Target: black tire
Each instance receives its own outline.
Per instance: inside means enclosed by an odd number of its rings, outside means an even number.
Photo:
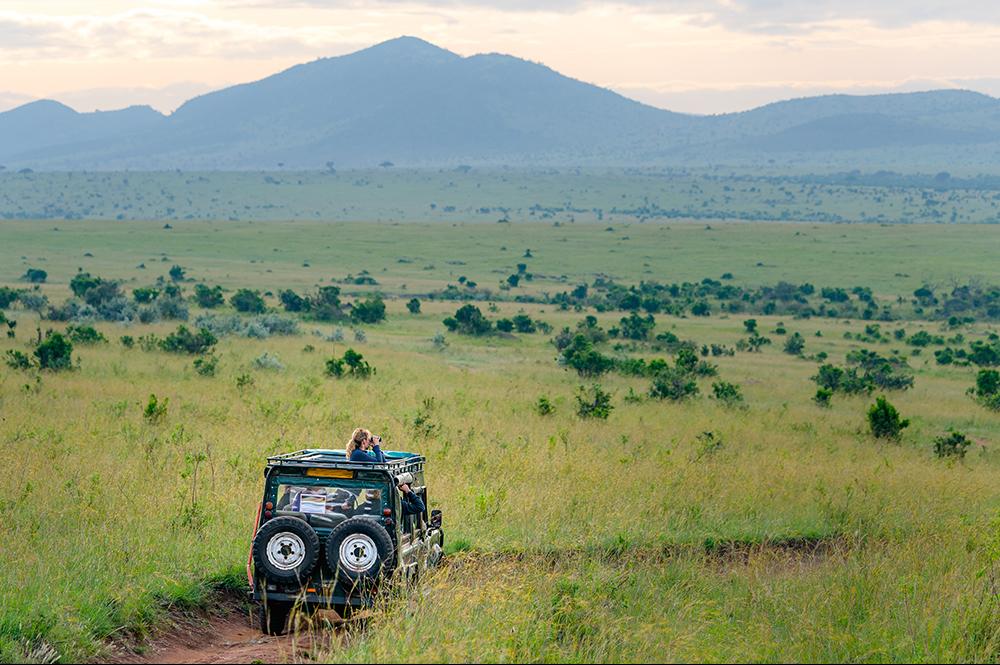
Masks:
[[[284,634],[292,605],[287,602],[272,601],[270,602],[262,601],[259,605],[258,614],[261,631],[265,634],[274,636]]]
[[[314,570],[319,560],[320,542],[315,530],[303,520],[287,516],[281,516],[265,522],[254,537],[252,551],[255,568],[268,580],[280,583],[303,582]],[[279,564],[271,561],[268,552],[269,545],[280,550],[271,554],[278,556],[290,556],[299,561],[292,568],[285,568]],[[282,539],[278,542],[271,545],[274,539]]]
[[[363,517],[352,517],[335,527],[326,541],[325,553],[327,565],[337,574],[339,580],[350,589],[359,587],[365,588],[391,573],[394,565],[394,551],[392,541],[387,530],[375,520]],[[353,548],[350,552],[351,561],[341,562],[340,557],[342,546],[350,548],[353,543]]]

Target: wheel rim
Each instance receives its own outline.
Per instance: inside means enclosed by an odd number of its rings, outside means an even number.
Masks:
[[[373,567],[378,557],[377,547],[371,537],[364,534],[352,534],[343,541],[339,549],[339,558],[341,566],[350,571],[357,573],[365,573]]]
[[[300,565],[305,560],[305,545],[300,536],[290,532],[279,532],[268,541],[266,553],[269,563],[279,570],[284,571],[292,570]]]

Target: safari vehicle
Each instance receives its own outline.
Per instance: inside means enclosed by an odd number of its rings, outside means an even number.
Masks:
[[[342,450],[309,449],[269,458],[264,474],[265,482],[247,568],[253,599],[259,603],[260,624],[264,634],[282,634],[293,606],[306,611],[333,609],[344,619],[355,609],[369,607],[380,591],[397,582],[416,579],[424,570],[439,563],[444,550],[440,510],[427,512],[428,499],[424,478],[425,457],[411,453],[386,451],[386,463],[349,462]],[[425,512],[417,515],[404,515],[398,485],[400,481],[409,481],[411,489],[424,499]]]

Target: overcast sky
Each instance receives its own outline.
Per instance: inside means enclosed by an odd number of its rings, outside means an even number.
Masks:
[[[141,3],[113,0],[0,0],[0,111],[37,98],[56,98],[80,110],[109,109],[142,102],[168,112],[191,96],[226,85],[257,79],[292,65],[319,57],[343,54],[404,34],[421,37],[458,53],[501,52],[544,63],[569,76],[608,87],[651,104],[684,112],[707,113],[741,110],[779,99],[831,92],[861,93],[963,87],[1000,96],[1000,0],[623,0],[616,2],[577,0],[446,0],[442,2],[398,0],[150,0]]]

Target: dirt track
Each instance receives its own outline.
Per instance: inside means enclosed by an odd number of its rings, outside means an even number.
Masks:
[[[273,663],[312,662],[317,651],[327,651],[342,638],[342,631],[334,628],[337,618],[335,614],[320,613],[313,626],[298,625],[299,630],[279,637],[265,636],[252,621],[248,612],[233,606],[223,606],[215,612],[199,617],[187,617],[174,619],[149,641],[139,645],[115,644],[106,662],[119,663],[243,663],[256,662]]]

